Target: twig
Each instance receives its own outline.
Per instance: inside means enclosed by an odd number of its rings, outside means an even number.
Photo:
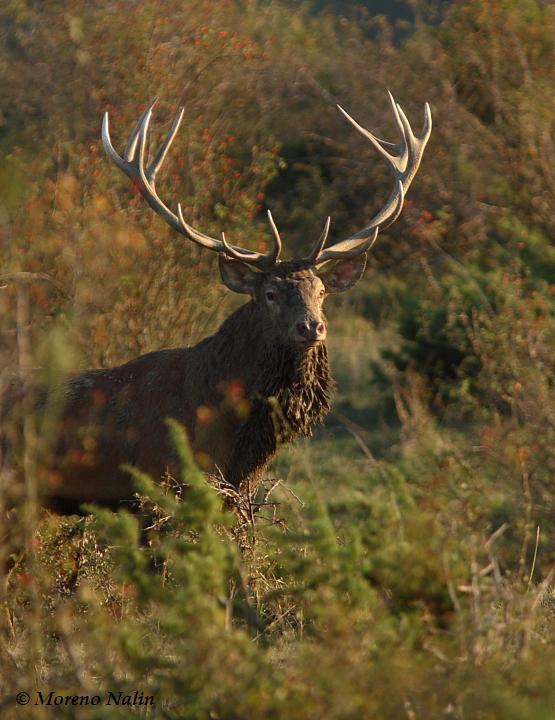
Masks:
[[[287,609],[274,619],[267,625],[253,638],[253,642],[257,641],[268,631],[274,626],[281,621],[284,617],[292,612],[297,608],[295,604]]]
[[[297,501],[300,505],[300,506],[304,508],[305,504],[299,497],[288,485],[284,484],[283,486],[285,490],[291,494]]]
[[[540,531],[540,527],[538,524],[536,534],[536,540],[534,553],[532,565],[528,581],[527,588],[527,592],[529,591],[533,577],[537,556],[538,549],[539,545]]]
[[[79,686],[79,687],[83,689],[88,687],[86,672],[82,663],[76,652],[72,642],[69,636],[69,624],[67,615],[63,612],[58,615],[58,628],[64,649],[73,667],[73,672]]]
[[[69,298],[69,294],[67,292],[60,284],[57,280],[47,273],[39,272],[15,271],[17,272],[0,273],[0,282],[25,282],[23,283],[35,282],[39,280],[49,282],[64,298]],[[0,286],[1,290],[2,289],[8,286]]]
[[[345,428],[352,436],[366,457],[372,465],[376,465],[377,463],[376,459],[367,444],[363,439],[359,431],[359,426],[341,413],[334,410],[333,415]]]

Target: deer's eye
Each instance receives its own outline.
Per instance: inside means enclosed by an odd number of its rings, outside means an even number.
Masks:
[[[274,301],[275,299],[275,292],[269,290],[269,291],[266,292],[266,299],[269,301]]]

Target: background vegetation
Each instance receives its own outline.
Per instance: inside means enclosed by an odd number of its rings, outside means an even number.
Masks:
[[[546,719],[555,717],[553,568],[555,559],[555,292],[554,5],[540,0],[455,0],[450,3],[412,3],[416,21],[396,26],[371,5],[341,14],[337,4],[186,0],[48,0],[4,0],[0,16],[0,375],[116,364],[146,350],[194,342],[214,329],[236,301],[218,285],[214,258],[172,234],[106,160],[99,144],[100,115],[109,109],[114,140],[120,147],[147,101],[160,96],[153,131],[164,132],[176,107],[184,103],[187,115],[161,185],[163,197],[180,199],[192,223],[256,248],[268,241],[265,207],[271,207],[292,256],[307,248],[331,213],[337,239],[361,227],[388,195],[391,180],[368,146],[346,125],[333,106],[337,101],[383,138],[394,133],[385,91],[390,88],[418,129],[425,99],[433,105],[434,133],[401,219],[381,237],[357,291],[329,302],[332,365],[339,387],[333,414],[316,438],[279,453],[257,516],[223,514],[219,498],[192,466],[178,429],[173,429],[184,458],[184,480],[192,486],[186,503],[138,478],[141,491],[157,501],[172,530],[155,538],[168,559],[166,575],[151,576],[133,517],[100,513],[84,522],[42,517],[26,560],[12,573],[2,617],[0,711],[3,718],[50,716],[53,708],[15,705],[16,692],[35,688],[69,694],[140,690],[155,697],[155,708],[59,708],[59,717],[246,718]]]

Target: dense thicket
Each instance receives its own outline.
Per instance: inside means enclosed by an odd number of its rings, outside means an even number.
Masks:
[[[5,0],[0,12],[0,380],[12,373],[113,364],[150,349],[192,342],[214,329],[235,301],[218,286],[214,259],[170,232],[102,155],[98,137],[101,114],[109,109],[113,140],[121,148],[139,113],[153,96],[161,98],[151,131],[160,138],[178,105],[185,105],[185,120],[160,183],[162,197],[180,202],[193,225],[258,248],[268,240],[265,207],[271,207],[291,255],[306,249],[331,213],[334,241],[361,227],[389,194],[391,179],[362,139],[345,124],[333,105],[338,102],[380,137],[395,139],[385,89],[391,90],[418,129],[425,99],[432,104],[435,131],[401,219],[380,238],[358,290],[330,304],[331,360],[340,386],[334,413],[319,437],[279,456],[262,509],[239,508],[237,517],[221,512],[218,496],[186,460],[187,502],[156,490],[142,477],[137,483],[172,519],[172,531],[156,540],[169,560],[167,577],[151,576],[131,517],[102,514],[79,535],[77,524],[44,518],[29,543],[35,549],[10,577],[0,669],[1,717],[17,717],[16,692],[57,689],[70,694],[141,690],[157,698],[149,717],[226,718],[551,718],[554,711],[552,566],[555,559],[555,290],[554,7],[539,0],[458,0],[443,5],[441,18],[419,1],[415,28],[397,34],[386,19],[357,15],[359,22],[286,3],[180,1]],[[63,708],[69,717],[116,717],[121,707]],[[41,718],[51,709],[30,704],[25,716]]]

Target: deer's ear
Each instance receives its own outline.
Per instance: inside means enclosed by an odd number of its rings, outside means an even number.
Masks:
[[[363,274],[366,264],[367,257],[365,252],[355,257],[338,261],[329,271],[317,273],[329,293],[346,291],[352,287],[359,281]]]
[[[238,293],[254,294],[259,274],[247,265],[239,261],[227,258],[223,255],[219,255],[219,265],[222,281],[231,290]]]

